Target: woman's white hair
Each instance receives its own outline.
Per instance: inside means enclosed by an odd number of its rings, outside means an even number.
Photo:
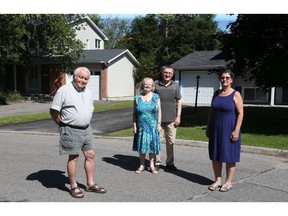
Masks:
[[[152,87],[151,91],[154,91],[155,89],[155,84],[152,78],[148,77],[146,77],[141,81],[140,86],[140,90],[143,91],[144,89],[145,81],[151,81],[152,82],[152,86],[150,87]]]

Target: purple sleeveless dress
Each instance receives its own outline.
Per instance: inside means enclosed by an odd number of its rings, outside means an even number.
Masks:
[[[229,163],[233,163],[241,161],[240,160],[241,142],[241,132],[239,135],[239,139],[235,142],[231,142],[230,137],[231,139],[231,134],[235,127],[236,123],[236,114],[237,110],[233,98],[236,91],[233,91],[230,95],[226,96],[215,96],[211,104],[211,108],[212,110],[209,140],[209,156],[210,160]]]

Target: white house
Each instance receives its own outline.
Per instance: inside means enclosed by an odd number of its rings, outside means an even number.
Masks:
[[[218,77],[215,73],[211,73],[211,70],[221,67],[225,67],[227,63],[225,61],[221,51],[196,51],[185,56],[171,65],[175,70],[175,80],[179,83],[181,90],[183,103],[194,104],[196,103],[196,95],[197,97],[197,104],[202,105],[209,105],[211,101],[214,92],[221,87]],[[277,88],[271,87],[269,92],[264,92],[252,82],[245,82],[240,78],[236,78],[233,83],[234,88],[240,92],[245,104],[268,104],[272,105],[277,104],[288,104],[288,88]],[[197,82],[198,84],[198,96],[197,93]]]
[[[94,100],[126,100],[124,99],[132,100],[134,96],[134,79],[133,75],[135,70],[139,63],[132,53],[127,49],[110,49],[108,50],[104,49],[104,44],[108,39],[104,33],[100,30],[90,18],[87,16],[73,23],[72,26],[82,26],[76,30],[77,35],[76,38],[80,40],[85,46],[84,51],[84,57],[80,58],[75,64],[75,68],[79,66],[86,66],[92,73],[87,87],[91,89],[93,94]],[[72,80],[72,71],[67,74],[67,81]]]

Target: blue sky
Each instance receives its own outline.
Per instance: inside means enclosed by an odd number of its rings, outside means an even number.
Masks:
[[[215,20],[216,21],[218,22],[218,27],[223,30],[226,30],[226,27],[229,22],[232,22],[236,20],[237,16],[237,14],[236,14],[232,16],[225,14],[217,14]],[[145,16],[145,14],[99,14],[103,17],[108,16],[117,17],[121,17],[130,18],[132,19],[137,16],[142,15],[140,16]]]

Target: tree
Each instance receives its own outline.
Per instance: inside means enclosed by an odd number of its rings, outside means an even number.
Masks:
[[[267,89],[270,87],[288,87],[288,75],[287,71],[288,65],[288,37],[287,39],[288,31],[288,15],[275,14],[273,15],[263,15],[239,14],[236,21],[230,24],[230,33],[224,34],[223,46],[223,50],[226,60],[230,60],[231,64],[229,65],[235,73],[243,78],[247,81],[254,81],[257,86]]]
[[[102,19],[99,20],[99,24],[101,27],[101,29],[106,36],[108,37],[109,41],[106,41],[105,44],[105,49],[125,48],[122,42],[123,37],[125,37],[125,36],[129,30],[130,24],[130,23],[129,19],[114,17],[116,18],[112,18],[110,15],[109,17]]]
[[[21,14],[10,15],[4,14],[0,14],[0,30],[1,34],[0,39],[0,55],[1,61],[0,65],[3,69],[3,65],[10,62],[20,64],[28,67],[34,58],[48,58],[52,61],[56,61],[64,71],[73,61],[78,60],[82,52],[83,45],[79,40],[75,39],[76,34],[75,31],[69,24],[70,15]]]
[[[131,29],[125,38],[127,48],[134,54],[137,59],[141,58],[137,76],[140,80],[149,73],[153,77],[157,77],[161,67],[164,65],[171,64],[188,54],[196,50],[214,50],[219,48],[219,42],[217,36],[218,33],[217,24],[214,20],[215,15],[209,14],[203,14],[199,15],[191,14],[149,14],[144,17],[138,17],[133,20],[131,24]]]

